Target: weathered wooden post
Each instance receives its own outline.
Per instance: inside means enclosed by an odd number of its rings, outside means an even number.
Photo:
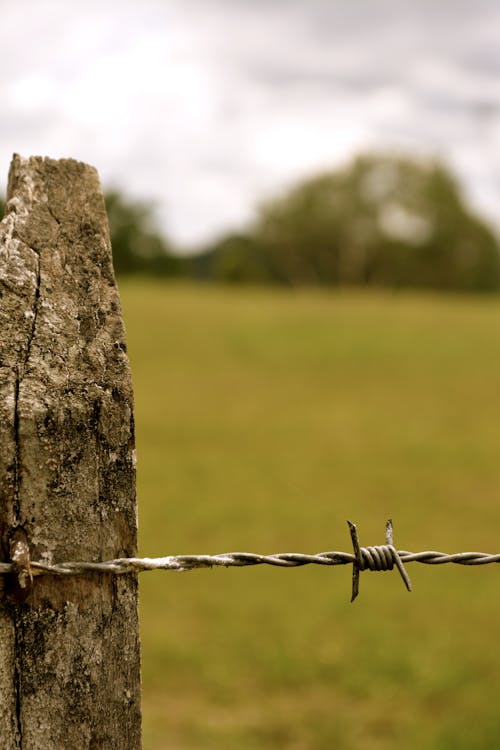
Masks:
[[[96,170],[77,161],[14,157],[9,175],[7,212],[0,229],[0,560],[18,560],[19,575],[0,576],[0,747],[4,750],[137,750],[140,746],[140,667],[136,575],[38,576],[30,582],[25,558],[27,547],[32,560],[49,561],[85,560],[94,561],[136,554],[136,515],[132,389],[119,301],[112,268],[110,243],[103,197]]]

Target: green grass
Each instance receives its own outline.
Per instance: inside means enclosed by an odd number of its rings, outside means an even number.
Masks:
[[[500,299],[490,298],[235,290],[125,281],[120,284],[135,388],[137,429],[140,553],[147,556],[181,553],[214,553],[234,550],[314,552],[350,548],[346,518],[357,522],[362,545],[383,543],[385,519],[392,515],[399,548],[498,551],[500,540]],[[350,569],[309,567],[293,570],[265,568],[142,574],[141,579],[141,630],[143,661],[144,750],[262,749],[321,750],[422,750],[487,750],[500,745],[499,686],[500,568],[409,566],[415,592],[407,594],[397,573],[362,573],[359,600],[350,605]]]

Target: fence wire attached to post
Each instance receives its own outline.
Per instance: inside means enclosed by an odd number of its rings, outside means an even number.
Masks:
[[[223,567],[244,567],[258,565],[269,565],[284,568],[293,568],[311,564],[327,566],[353,565],[352,602],[359,594],[359,573],[364,570],[381,571],[391,570],[396,566],[408,591],[411,591],[411,583],[404,567],[405,563],[416,562],[429,565],[454,564],[472,566],[500,563],[500,554],[491,554],[479,552],[465,552],[450,554],[438,551],[411,552],[404,550],[396,550],[392,543],[392,523],[390,519],[386,526],[386,545],[360,547],[355,525],[348,520],[354,552],[329,551],[315,554],[291,553],[282,553],[267,555],[245,552],[232,552],[213,555],[172,555],[155,558],[119,558],[102,562],[82,561],[69,561],[52,564],[35,561],[25,563],[22,573],[31,577],[43,575],[72,576],[91,573],[118,574],[137,573],[153,570],[167,570],[181,572],[202,568]],[[0,563],[0,574],[19,574],[19,565],[15,562]]]

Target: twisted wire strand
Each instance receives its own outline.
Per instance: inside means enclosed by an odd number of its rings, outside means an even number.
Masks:
[[[137,573],[153,570],[164,570],[187,571],[201,568],[222,567],[241,567],[264,565],[292,568],[311,564],[333,566],[355,564],[357,559],[353,553],[330,551],[311,555],[298,553],[282,553],[270,555],[263,555],[245,552],[232,552],[213,555],[176,555],[154,558],[119,558],[101,562],[71,561],[52,564],[32,561],[30,565],[33,575],[79,575],[93,572],[115,574]],[[402,563],[416,562],[429,565],[454,564],[471,566],[500,563],[500,554],[491,554],[480,552],[465,552],[450,554],[438,551],[411,552],[404,550],[396,550],[397,555]],[[369,569],[377,571],[392,570],[395,561],[389,555],[387,546],[361,548],[363,563],[361,570]],[[14,563],[0,563],[0,574],[9,574],[15,572]]]
[[[229,567],[244,567],[264,564],[280,567],[298,567],[310,564],[334,566],[352,564],[352,588],[351,603],[355,600],[359,593],[360,572],[368,569],[374,571],[389,571],[396,567],[408,591],[412,590],[411,582],[404,566],[406,562],[419,562],[425,564],[440,564],[451,563],[463,565],[481,565],[500,562],[500,554],[491,555],[486,553],[470,552],[451,554],[434,551],[426,551],[415,553],[397,550],[393,545],[393,531],[391,518],[386,523],[386,545],[360,547],[356,525],[348,521],[354,553],[331,551],[310,555],[298,553],[284,553],[269,555],[241,552],[233,552],[214,555],[175,555],[157,558],[121,558],[100,562],[71,561],[54,564],[30,561],[27,541],[21,539],[11,547],[12,563],[0,563],[0,574],[11,573],[17,576],[18,583],[21,588],[28,589],[34,575],[78,575],[93,572],[108,574],[138,573],[149,570],[172,570],[181,571],[218,566]]]

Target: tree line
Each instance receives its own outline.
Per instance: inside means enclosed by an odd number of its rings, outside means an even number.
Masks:
[[[149,204],[131,201],[117,190],[105,192],[115,268],[118,275],[141,274],[234,283],[338,286],[342,285],[489,291],[500,289],[500,250],[498,237],[484,220],[475,215],[464,199],[457,181],[444,164],[435,160],[422,160],[398,155],[367,154],[359,156],[343,168],[325,172],[299,182],[257,208],[254,220],[242,231],[228,233],[187,258],[156,227],[152,210]]]

